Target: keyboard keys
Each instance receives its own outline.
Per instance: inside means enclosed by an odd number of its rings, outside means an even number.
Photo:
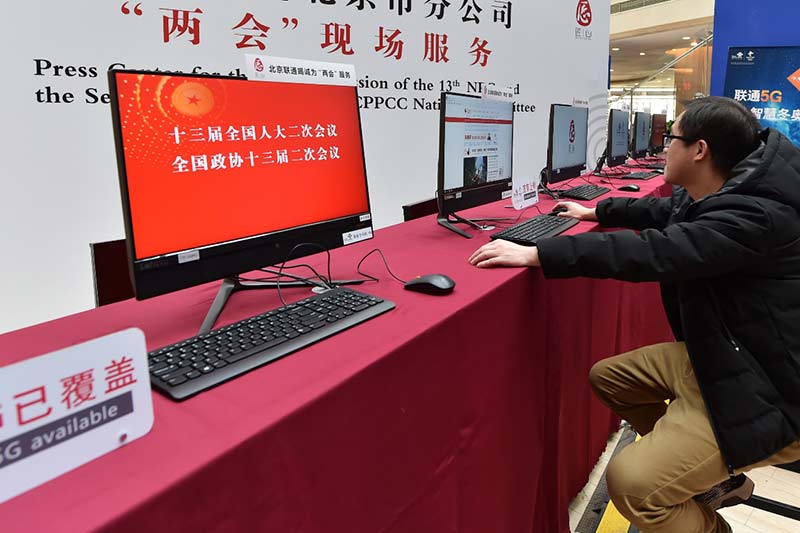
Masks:
[[[392,309],[394,304],[376,297],[347,289],[336,289],[226,326],[209,333],[150,352],[149,357],[151,379],[155,388],[175,399],[182,399],[256,367]]]
[[[491,239],[504,239],[518,244],[530,246],[534,245],[538,239],[550,237],[557,235],[578,223],[576,219],[546,215],[540,215],[532,218],[524,222],[501,231],[490,236]]]
[[[653,178],[662,174],[659,172],[633,172],[626,175],[621,176],[622,178],[627,179],[638,179],[645,180]]]
[[[593,184],[586,184],[561,191],[557,191],[560,197],[579,200],[591,200],[600,196],[610,191],[609,188]]]

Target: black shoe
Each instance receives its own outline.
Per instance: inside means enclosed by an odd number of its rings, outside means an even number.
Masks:
[[[743,474],[739,474],[722,482],[703,493],[694,496],[695,500],[715,511],[721,508],[733,506],[747,501],[752,495],[754,489],[754,485],[753,481]]]

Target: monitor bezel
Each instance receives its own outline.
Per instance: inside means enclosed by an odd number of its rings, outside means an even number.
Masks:
[[[627,149],[630,137],[630,133],[628,127],[628,122],[630,118],[630,115],[628,111],[616,109],[610,109],[608,119],[608,127],[606,151],[606,165],[609,167],[613,167],[623,165],[627,160],[627,153],[614,157],[612,154],[613,126],[614,122],[613,118],[615,113],[623,113],[628,115],[625,121],[627,137],[625,143],[626,149]]]
[[[632,134],[629,135],[630,139],[630,154],[632,159],[638,159],[646,156],[649,148],[650,142],[651,132],[648,133],[644,148],[640,150],[636,150],[636,147],[638,139],[638,125],[641,117],[646,116],[652,116],[650,113],[639,111],[634,112],[633,123],[631,128]]]
[[[667,115],[664,113],[657,113],[655,114],[651,114],[651,130],[649,150],[651,155],[655,155],[663,151],[664,147],[664,137],[663,137],[666,132]],[[653,122],[656,116],[664,116],[664,129],[661,136],[661,139],[658,140],[660,144],[656,144],[656,139],[654,139],[654,133]]]
[[[358,88],[354,87],[354,104],[358,113],[358,123],[361,146],[367,208],[365,212],[222,242],[140,259],[135,256],[135,236],[131,214],[124,146],[120,118],[116,74],[175,76],[190,78],[219,79],[258,83],[240,76],[210,75],[188,73],[127,69],[110,69],[107,74],[109,85],[110,103],[128,258],[129,271],[136,299],[140,300],[168,293],[238,275],[285,261],[297,244],[312,243],[328,250],[344,246],[342,234],[372,227],[371,205],[364,147],[362,122],[358,105]],[[291,260],[320,252],[319,248],[306,246],[293,251]],[[181,262],[183,255],[199,250],[199,259]]]
[[[438,171],[436,197],[439,216],[445,217],[462,210],[501,200],[505,192],[510,191],[512,185],[513,165],[514,109],[512,102],[511,147],[512,151],[511,166],[508,178],[478,186],[467,186],[445,191],[444,185],[445,177],[445,125],[447,96],[455,96],[481,99],[480,95],[451,92],[442,92],[440,98]]]
[[[588,159],[586,153],[588,150],[588,116],[589,112],[588,108],[566,104],[551,104],[550,109],[548,136],[547,159],[545,176],[547,185],[561,182],[579,177],[587,167]],[[552,166],[554,139],[555,111],[557,107],[578,108],[586,109],[586,133],[587,131],[586,148],[584,151],[584,160],[583,165],[556,169]],[[555,169],[560,172],[554,173]]]

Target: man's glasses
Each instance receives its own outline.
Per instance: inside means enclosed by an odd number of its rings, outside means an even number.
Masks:
[[[697,141],[699,139],[695,139],[683,136],[675,135],[663,134],[663,144],[664,148],[668,148],[673,140],[676,139],[681,140],[687,143],[692,143]]]

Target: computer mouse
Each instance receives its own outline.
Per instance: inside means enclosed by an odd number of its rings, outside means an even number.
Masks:
[[[558,206],[554,208],[553,209],[549,214],[550,215],[556,216],[560,213],[568,211],[568,208],[563,206]]]
[[[640,186],[633,184],[627,184],[622,186],[621,186],[617,189],[621,191],[632,192],[636,192],[640,190]]]
[[[449,277],[443,274],[428,274],[415,277],[404,284],[404,289],[432,295],[445,295],[451,293],[455,286],[455,282]]]

